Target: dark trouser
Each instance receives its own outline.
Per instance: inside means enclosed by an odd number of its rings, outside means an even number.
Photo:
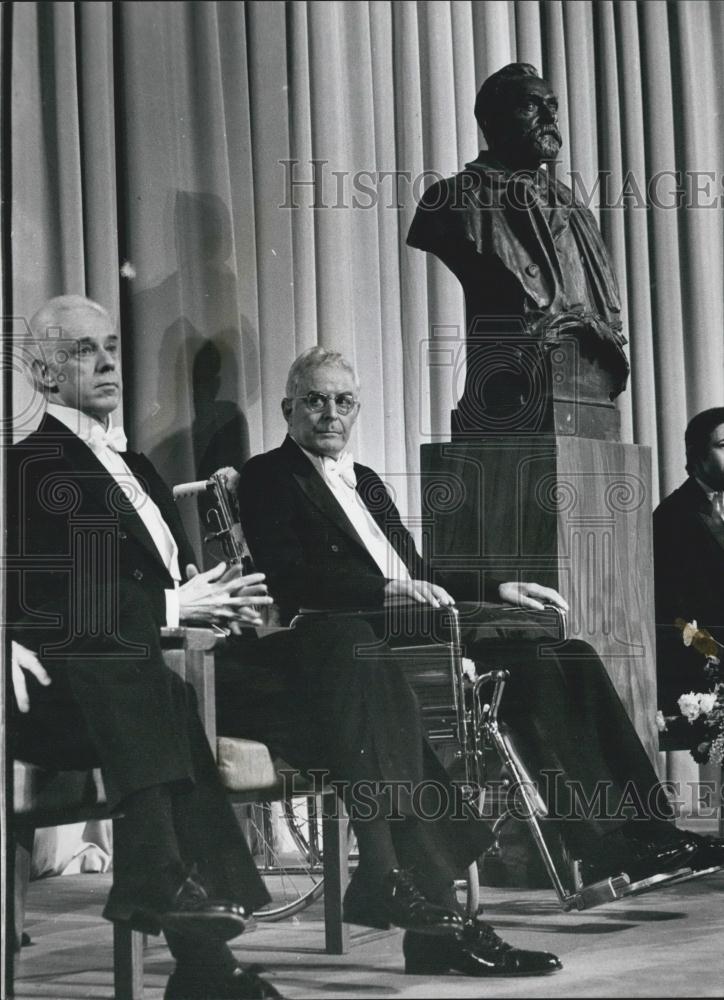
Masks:
[[[674,817],[658,777],[598,654],[589,644],[578,640],[557,641],[554,630],[536,621],[535,616],[520,615],[521,625],[497,627],[489,605],[458,604],[464,653],[476,662],[479,674],[502,667],[510,673],[499,713],[520,760],[535,783],[567,847],[577,855],[594,856],[600,836],[614,831],[631,819],[639,822],[645,835]],[[398,643],[405,635],[440,641],[448,637],[445,612],[433,615],[420,608],[386,613],[385,627]],[[527,630],[533,635],[550,634],[550,639],[514,638]],[[500,620],[514,621],[501,607]]]
[[[466,635],[468,650],[481,672],[499,666],[510,672],[499,714],[509,730],[512,742],[539,791],[567,846],[577,854],[594,855],[598,838],[633,820],[649,825],[673,819],[672,811],[652,765],[598,655],[587,643],[571,640],[546,652],[533,643],[512,643],[493,647],[487,642],[482,649]]]
[[[340,784],[340,791],[352,811],[353,825],[377,818],[387,821],[400,865],[417,870],[423,888],[448,884],[492,842],[488,827],[472,815],[424,739],[418,703],[402,671],[363,620],[347,619],[308,624],[258,640],[241,641],[235,650],[228,650],[217,669],[217,723],[220,733],[261,740],[291,765],[304,771],[321,771]],[[375,859],[360,858],[367,869],[373,867]]]
[[[428,780],[441,781],[439,764],[425,743],[413,695],[388,646],[369,647],[373,641],[368,627],[355,618],[341,618],[269,638],[248,649],[241,677],[224,670],[219,706],[221,730],[267,741],[293,766],[323,768],[345,781],[406,779],[425,785]],[[475,626],[475,607],[461,604],[465,653],[476,661],[481,672],[503,666],[511,675],[500,712],[519,756],[540,791],[556,829],[571,852],[586,859],[594,856],[601,838],[632,819],[639,822],[644,836],[674,817],[652,765],[598,655],[588,644],[575,640],[560,642],[491,638],[490,618],[484,627]],[[426,843],[416,858],[441,859],[444,872],[460,871],[472,858],[471,845],[486,847],[484,834],[468,835],[482,824],[450,821],[449,812],[441,822],[415,823],[417,833]],[[421,639],[444,637],[426,627],[430,616],[415,614],[405,628],[397,613],[394,641],[410,641],[421,625]],[[388,625],[382,612],[374,627],[380,637]]]
[[[110,809],[125,815],[117,823],[117,838],[114,847],[114,885],[104,914],[110,919],[131,920],[136,910],[166,908],[185,873],[194,865],[209,893],[239,902],[249,911],[269,900],[220,781],[199,717],[193,690],[164,665],[157,627],[140,597],[130,589],[122,595],[120,622],[124,630],[123,645],[113,638],[75,640],[72,655],[54,656],[49,644],[41,652],[42,661],[53,682],[46,688],[29,676],[30,713],[15,713],[13,748],[15,756],[51,769],[84,769],[100,765]],[[146,921],[134,921],[144,929],[154,930]]]

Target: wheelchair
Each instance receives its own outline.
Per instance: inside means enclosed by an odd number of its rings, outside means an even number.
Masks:
[[[459,609],[455,607],[426,612],[427,624],[421,631],[432,640],[422,646],[414,640],[406,623],[411,605],[391,605],[382,610],[302,612],[292,625],[311,614],[339,618],[359,615],[372,624],[378,635],[388,644],[397,663],[401,663],[419,703],[427,739],[449,768],[451,763],[461,777],[456,780],[465,800],[483,818],[493,818],[497,811],[489,800],[494,794],[489,777],[491,755],[496,755],[507,777],[501,784],[509,793],[508,804],[493,821],[494,842],[480,860],[483,867],[500,853],[500,835],[505,825],[523,818],[562,911],[580,911],[711,874],[717,867],[697,871],[686,867],[633,882],[625,871],[588,885],[582,879],[580,860],[565,856],[544,829],[548,811],[530,770],[517,750],[515,736],[503,721],[505,692],[510,676],[503,667],[477,674],[473,664],[463,658]],[[477,861],[471,865],[457,889],[466,892],[466,908],[471,915],[478,911],[480,875]],[[536,614],[549,632],[555,621],[559,641],[567,638],[566,614],[552,606]],[[531,611],[509,607],[497,609],[491,605],[492,623],[497,612],[506,629],[515,628],[516,618],[531,619]]]
[[[411,605],[393,603],[383,609],[349,611],[305,609],[289,624],[292,629],[311,616],[325,618],[363,617],[391,648],[396,662],[401,663],[419,702],[426,735],[445,763],[445,754],[463,774],[459,787],[467,803],[483,818],[490,814],[489,757],[496,753],[517,795],[515,816],[522,814],[563,911],[579,911],[712,873],[716,868],[699,871],[685,868],[633,882],[625,871],[592,884],[584,884],[579,859],[568,859],[548,842],[543,826],[549,811],[500,714],[509,675],[502,667],[479,674],[465,667],[458,608],[426,609],[429,620],[421,632],[431,640],[421,645],[407,625]],[[296,801],[290,796],[283,799],[282,818],[297,854],[294,861],[277,844],[285,835],[273,821],[270,803],[262,804],[260,817],[254,820],[254,833],[261,850],[261,871],[271,877],[276,875],[283,887],[282,899],[254,916],[260,919],[278,919],[296,913],[322,895],[324,846],[320,831],[320,798],[313,792]],[[174,488],[175,497],[207,492],[213,496],[205,517],[211,533],[204,541],[220,541],[226,560],[243,563],[249,558],[234,510],[232,492],[225,474],[216,473],[211,479]],[[477,861],[470,866],[459,888],[466,890],[466,909],[473,915],[479,907],[479,873]],[[493,824],[494,843],[482,858],[483,864],[500,853],[499,838],[504,825],[513,820],[513,809],[504,809]],[[560,609],[552,607],[536,613],[555,623],[555,642],[567,639],[566,616]],[[514,630],[517,612],[523,620],[532,613],[523,609],[490,607],[493,614],[499,613]]]

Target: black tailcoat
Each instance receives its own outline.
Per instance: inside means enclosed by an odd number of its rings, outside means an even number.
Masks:
[[[12,637],[37,653],[53,682],[44,688],[29,675],[30,713],[13,715],[14,754],[52,769],[101,767],[110,808],[118,807],[129,794],[154,786],[167,785],[174,789],[176,815],[188,815],[178,828],[180,850],[189,863],[198,861],[211,892],[237,898],[253,909],[268,898],[229,806],[198,718],[193,690],[164,665],[158,631],[165,622],[165,591],[174,584],[143,522],[115,480],[81,439],[52,417],[46,416],[36,431],[8,450],[8,618]],[[123,457],[144,490],[155,502],[177,542],[181,567],[194,560],[169,490],[145,456],[126,451]],[[112,919],[128,919],[140,900],[127,891],[132,877],[137,891],[145,873],[133,871],[133,857],[124,859],[124,876],[117,871],[107,915]],[[202,809],[207,812],[202,825],[194,817]]]
[[[592,648],[579,640],[558,644],[518,641],[490,642],[490,629],[476,624],[476,607],[459,604],[467,653],[488,668],[502,665],[514,675],[503,702],[503,716],[513,729],[523,758],[544,787],[544,771],[558,772],[567,782],[577,782],[589,801],[599,781],[607,781],[614,809],[629,779],[635,782],[645,803],[658,779],[599,658]],[[256,567],[267,574],[270,591],[279,604],[283,620],[287,620],[301,608],[344,609],[382,606],[387,581],[313,464],[289,437],[281,447],[248,460],[242,471],[238,490],[242,524]],[[355,463],[358,494],[414,578],[431,578],[381,478],[370,468]],[[583,822],[570,823],[569,843],[582,851],[591,850],[598,835],[623,821],[592,816]],[[552,815],[566,816],[571,807],[569,787],[558,783],[555,802],[549,795],[548,805]],[[395,730],[387,728],[389,742],[395,741]]]

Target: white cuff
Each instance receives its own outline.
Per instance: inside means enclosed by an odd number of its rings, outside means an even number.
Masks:
[[[166,626],[174,628],[179,627],[180,621],[180,601],[178,592],[178,588],[171,590],[165,590],[166,614]]]

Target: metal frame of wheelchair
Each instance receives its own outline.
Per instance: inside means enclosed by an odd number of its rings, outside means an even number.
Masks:
[[[424,700],[421,709],[426,724],[428,740],[433,744],[456,743],[456,755],[464,769],[463,791],[482,816],[487,784],[487,754],[491,749],[495,750],[523,799],[525,819],[563,911],[582,910],[704,876],[719,870],[717,866],[698,871],[686,867],[633,882],[624,871],[595,883],[583,884],[580,862],[574,860],[567,871],[561,871],[544,836],[540,821],[547,816],[547,809],[536,789],[535,784],[499,719],[500,708],[509,674],[503,669],[491,670],[470,681],[464,673],[459,613],[455,607],[445,610],[450,631],[448,646],[449,678],[453,693],[452,704]],[[468,911],[476,912],[479,898],[477,864],[467,871]],[[496,840],[488,852],[496,852],[501,825],[511,818],[507,811],[496,820],[493,829]],[[560,611],[562,636],[566,631],[565,616]],[[412,655],[420,648],[411,646],[406,649]],[[405,653],[405,647],[397,647],[396,654]]]
[[[554,856],[540,826],[548,811],[498,715],[509,674],[504,669],[491,670],[471,680],[464,672],[459,614],[455,607],[443,610],[445,629],[449,629],[448,642],[394,644],[393,655],[403,666],[419,700],[427,737],[432,746],[451,748],[464,773],[460,788],[471,807],[483,815],[488,786],[488,756],[494,750],[523,800],[523,815],[563,911],[579,911],[713,873],[716,867],[698,871],[685,868],[633,882],[624,871],[590,885],[582,882],[580,861],[565,865]],[[298,863],[280,862],[275,842],[280,835],[270,811],[272,805],[254,798],[262,813],[258,826],[263,856],[259,869],[265,875],[284,878],[307,877],[310,886],[284,902],[254,915],[259,920],[277,920],[295,914],[319,898],[324,891],[324,844],[320,832],[323,804],[319,796],[312,793],[281,800],[283,819],[299,855]],[[457,886],[466,890],[466,909],[475,914],[480,900],[478,863],[473,863]],[[303,612],[291,626],[308,617],[369,617],[369,612]],[[510,810],[497,818],[493,826],[495,842],[483,858],[495,855],[503,824],[512,820]],[[560,612],[562,638],[566,630],[565,616]],[[305,814],[300,818],[298,808],[300,801]],[[348,827],[348,844],[353,835]]]
[[[624,872],[589,885],[583,883],[580,862],[574,860],[569,871],[560,872],[542,831],[540,820],[547,815],[547,810],[513,744],[499,723],[498,714],[508,676],[506,670],[492,670],[469,682],[464,675],[459,612],[454,606],[445,610],[450,639],[442,644],[448,648],[449,684],[452,688],[452,704],[422,704],[422,713],[431,744],[452,743],[464,769],[463,792],[482,814],[487,777],[485,752],[493,747],[523,796],[526,821],[562,908],[566,911],[587,909],[601,904],[706,875],[718,870],[718,866],[700,871],[684,868],[635,882]],[[187,484],[194,491],[212,489],[218,505],[214,510],[215,519],[206,517],[212,532],[204,541],[221,540],[226,557],[242,562],[242,548],[233,532],[232,523],[235,516],[223,478],[218,474],[205,483]],[[312,798],[308,800],[309,834],[306,838],[294,820],[293,804],[285,803],[285,820],[309,872],[319,871],[324,857],[317,826],[311,818],[315,808]],[[477,911],[479,899],[478,869],[475,862],[467,871],[467,910],[472,913]],[[267,919],[277,919],[303,908],[321,895],[323,884],[321,880],[295,904],[283,907],[277,915],[268,914]],[[420,656],[420,644],[407,647],[396,643],[394,653],[398,657],[408,652],[414,659]],[[566,638],[566,618],[563,612],[556,608],[560,618],[561,637]],[[493,831],[496,837],[508,816],[503,815],[496,822]],[[483,691],[492,685],[489,701],[483,702]],[[266,835],[274,836],[265,813]],[[278,870],[272,865],[263,869],[268,873]],[[291,625],[305,616],[303,612]]]

